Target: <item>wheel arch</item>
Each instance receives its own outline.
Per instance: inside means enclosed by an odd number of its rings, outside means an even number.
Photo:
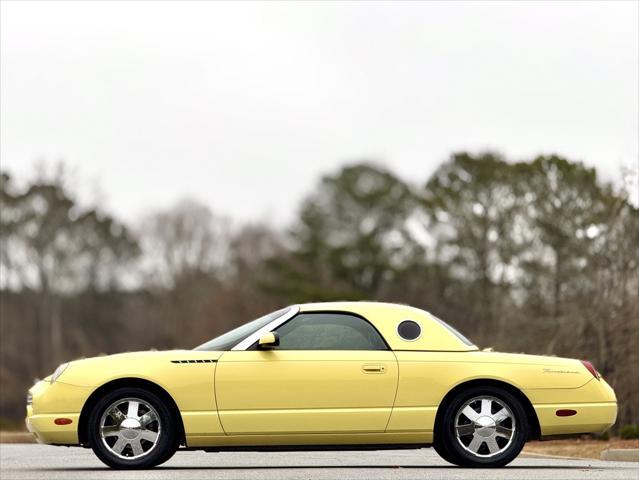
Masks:
[[[165,400],[167,406],[175,418],[178,428],[179,444],[185,443],[185,435],[183,421],[178,407],[171,395],[163,388],[159,385],[151,381],[145,379],[133,377],[113,379],[102,385],[92,392],[84,404],[81,411],[78,424],[78,439],[80,444],[84,446],[89,446],[88,421],[92,409],[101,397],[107,393],[117,388],[130,387],[142,388],[153,392]]]
[[[444,397],[440,403],[437,410],[433,434],[436,436],[441,427],[443,421],[444,411],[447,404],[458,394],[464,390],[473,387],[496,387],[501,388],[507,391],[517,398],[521,403],[526,415],[530,429],[529,436],[529,440],[539,439],[541,435],[540,424],[536,413],[528,397],[517,387],[507,382],[500,380],[486,378],[469,380],[458,384],[449,391]]]

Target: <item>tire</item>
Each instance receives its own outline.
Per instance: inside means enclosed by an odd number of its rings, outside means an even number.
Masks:
[[[175,454],[179,448],[181,443],[178,436],[176,434],[176,439],[174,443],[174,448],[168,449],[166,453],[163,457],[159,459],[155,466],[158,466],[163,464],[169,461]]]
[[[444,410],[441,432],[436,432],[436,437],[441,438],[436,449],[445,460],[463,467],[501,467],[515,459],[521,451],[528,437],[529,427],[526,414],[520,401],[507,390],[497,387],[478,387],[470,388],[460,393],[447,404]]]
[[[143,469],[153,467],[168,460],[177,451],[177,423],[173,415],[162,398],[148,390],[135,387],[124,387],[113,390],[102,397],[93,408],[88,420],[88,435],[91,447],[98,458],[107,466],[118,469]]]
[[[445,461],[454,465],[459,465],[459,460],[451,454],[451,453],[446,447],[443,441],[438,441],[436,438],[432,446],[438,455]]]

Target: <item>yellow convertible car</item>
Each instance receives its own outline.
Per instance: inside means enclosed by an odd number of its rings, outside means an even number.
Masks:
[[[28,391],[26,424],[39,442],[57,445],[79,445],[92,448],[101,461],[114,468],[147,468],[166,462],[179,448],[218,451],[227,449],[260,450],[422,448],[432,446],[447,461],[460,466],[501,467],[516,458],[527,440],[562,434],[601,432],[613,425],[617,411],[615,394],[589,362],[562,358],[481,351],[460,333],[428,312],[403,305],[366,302],[343,302],[295,305],[274,312],[232,330],[192,350],[154,351],[104,356],[67,362]]]

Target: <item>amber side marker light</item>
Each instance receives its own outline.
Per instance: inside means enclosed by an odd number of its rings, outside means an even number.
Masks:
[[[568,409],[561,409],[556,411],[556,416],[561,417],[566,417],[576,415],[577,411],[576,410]]]
[[[66,418],[56,418],[53,422],[57,425],[67,425],[72,423],[72,419]]]

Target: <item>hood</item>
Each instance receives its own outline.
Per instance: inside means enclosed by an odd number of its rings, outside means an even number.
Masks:
[[[77,364],[81,362],[95,362],[146,361],[155,359],[160,360],[187,360],[192,359],[196,360],[201,359],[211,359],[216,360],[225,352],[221,351],[202,351],[179,349],[174,350],[153,350],[143,351],[125,352],[78,359],[68,362],[71,364]]]
[[[92,386],[99,385],[114,379],[127,377],[145,379],[152,381],[163,378],[172,373],[174,368],[182,368],[180,364],[189,363],[199,364],[202,368],[213,365],[224,352],[184,350],[169,350],[167,351],[150,351],[130,352],[99,356],[71,361],[60,376],[57,381],[78,386]]]

